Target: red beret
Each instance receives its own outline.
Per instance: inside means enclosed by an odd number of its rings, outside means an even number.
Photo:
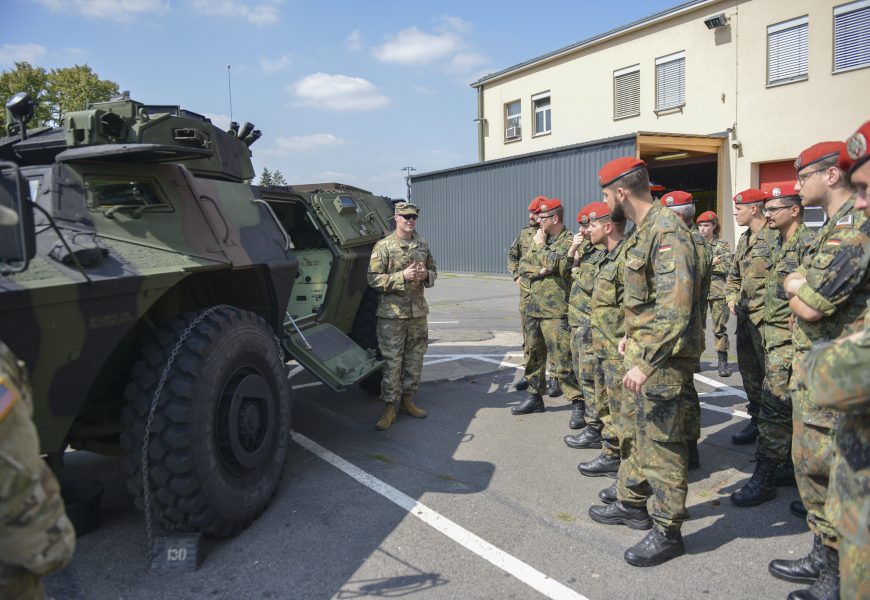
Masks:
[[[718,217],[715,212],[711,211],[706,211],[701,213],[696,220],[696,223],[708,222],[712,222],[714,221],[718,222]]]
[[[663,196],[660,200],[661,206],[672,207],[693,204],[693,197],[690,193],[678,190],[675,190]]]
[[[551,211],[562,206],[560,200],[556,198],[549,198],[551,199],[546,199],[540,202],[538,212],[542,213]]]
[[[538,212],[540,202],[545,201],[547,198],[544,196],[536,196],[531,202],[528,207],[528,212]]]
[[[637,171],[646,167],[646,163],[638,158],[632,157],[623,157],[611,161],[606,164],[599,170],[598,177],[599,184],[602,188],[608,186],[617,180],[633,172]]]
[[[583,224],[589,224],[589,219],[588,210],[590,205],[586,205],[580,210],[577,215],[577,222]]]
[[[799,197],[799,193],[795,189],[796,181],[784,181],[782,182],[774,182],[762,185],[762,190],[764,193],[764,202],[777,198]]]
[[[827,158],[838,157],[845,146],[845,142],[834,141],[830,142],[821,142],[813,145],[801,152],[794,164],[796,171],[800,171],[806,167]]]
[[[587,206],[587,212],[590,222],[600,218],[608,217],[610,216],[608,205],[604,202],[594,202]]]
[[[662,192],[666,190],[665,186],[659,184],[651,183],[650,186],[650,191],[653,192]]]
[[[740,192],[733,197],[734,204],[748,204],[760,202],[764,201],[764,192],[758,189],[750,188]]]
[[[844,151],[840,155],[840,167],[847,166],[849,171],[853,171],[863,165],[870,157],[870,153],[868,153],[868,139],[870,139],[870,121],[863,124],[846,142]],[[844,158],[844,153],[848,158],[848,163]]]

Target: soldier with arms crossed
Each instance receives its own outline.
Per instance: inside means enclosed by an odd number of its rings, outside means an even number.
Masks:
[[[719,238],[720,228],[718,217],[714,211],[705,211],[696,219],[698,230],[705,238],[712,252],[711,275],[710,288],[707,301],[702,307],[702,322],[706,323],[707,310],[709,307],[713,329],[718,360],[718,372],[721,377],[729,377],[731,373],[728,363],[729,340],[727,330],[727,325],[730,313],[725,300],[725,289],[726,279],[732,263],[733,257],[730,247],[726,241]]]

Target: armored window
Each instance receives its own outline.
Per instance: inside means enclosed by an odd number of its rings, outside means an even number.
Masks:
[[[154,182],[147,180],[123,180],[89,179],[86,185],[88,193],[87,198],[88,206],[92,208],[138,208],[151,210],[163,208],[171,210],[170,206],[163,198]]]
[[[861,0],[849,3],[834,8],[834,62],[833,69],[835,73],[870,66],[870,0]]]
[[[682,51],[656,59],[656,112],[664,111],[679,108],[685,105],[685,52]]]
[[[521,139],[521,101],[518,100],[505,104],[505,141],[512,141]]]
[[[614,120],[638,116],[640,115],[640,82],[639,65],[636,65],[615,71],[613,76],[614,104]]]
[[[551,107],[550,92],[543,92],[532,96],[532,100],[535,120],[534,125],[534,135],[546,134],[551,132]]]
[[[768,78],[767,85],[771,86],[805,80],[808,78],[808,17],[805,16],[777,24],[768,26]]]

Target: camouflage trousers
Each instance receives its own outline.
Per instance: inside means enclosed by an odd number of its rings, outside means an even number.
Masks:
[[[381,399],[388,404],[398,402],[403,394],[415,395],[419,385],[424,358],[428,345],[428,324],[426,316],[415,318],[379,318],[377,326],[378,341],[381,353],[385,361],[381,389]]]
[[[622,385],[621,381],[625,372],[623,359],[609,359],[597,357],[596,361],[595,378],[595,398],[602,426],[600,431],[602,439],[602,454],[609,456],[620,456],[620,438],[619,429],[622,423],[618,421],[623,400],[621,396]]]
[[[523,346],[524,362],[528,362],[528,357],[527,348],[528,346],[526,338],[526,313],[529,302],[530,295],[528,292],[521,289],[520,291],[519,308],[521,329],[523,337]]]
[[[689,382],[681,386],[680,397],[684,412],[684,436],[687,441],[696,441],[700,439],[701,433],[701,413],[700,400],[694,382],[694,377]]]
[[[711,318],[713,332],[715,339],[715,348],[716,352],[727,352],[730,348],[727,326],[730,316],[730,312],[724,297],[722,298],[710,298],[706,304],[702,304],[703,311],[702,320],[706,324],[706,316],[708,305]]]
[[[738,310],[737,314],[736,341],[736,349],[739,369],[748,401],[747,412],[755,418],[760,412],[762,383],[765,375],[765,353],[762,330],[750,320],[748,313]]]
[[[851,467],[838,450],[835,455],[831,471],[831,483],[825,506],[826,513],[839,534],[840,587],[841,598],[870,598],[870,465],[855,469]],[[866,418],[866,415],[849,415],[845,418]]]
[[[548,358],[553,362],[553,373],[560,383],[563,393],[568,401],[580,399],[582,394],[574,374],[571,358],[571,329],[567,322],[567,317],[551,319],[545,319],[526,315],[525,327],[528,356],[524,371],[528,380],[530,392],[541,395],[546,392],[546,372],[545,365]]]
[[[605,427],[604,419],[609,419],[609,413],[605,410],[606,414],[602,416],[596,399],[595,380],[596,358],[592,352],[590,335],[588,325],[572,327],[570,344],[572,365],[574,370],[576,380],[581,389],[581,394],[585,404],[585,420],[588,425],[599,431]]]
[[[782,463],[788,462],[791,454],[792,430],[792,403],[789,389],[794,353],[794,347],[790,342],[767,349],[766,362],[767,374],[764,379],[762,389],[762,400],[758,420],[759,435],[757,445],[757,455]]]

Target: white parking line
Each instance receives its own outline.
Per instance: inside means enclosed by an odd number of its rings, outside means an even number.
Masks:
[[[726,384],[699,374],[694,375],[695,380],[710,386],[715,387],[721,390],[729,392],[729,394],[745,399],[747,398],[746,394],[744,391],[731,387]]]
[[[428,324],[457,324],[460,322],[458,321],[428,321]]]
[[[589,600],[583,596],[486,541],[393,487],[359,468],[299,433],[291,432],[292,439],[297,443],[368,488],[384,497],[433,528],[502,570],[528,585],[548,598],[556,600]]]

